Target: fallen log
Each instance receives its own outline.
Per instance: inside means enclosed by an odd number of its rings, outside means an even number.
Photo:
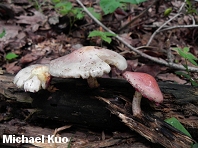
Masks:
[[[142,100],[142,109],[144,113],[141,118],[134,118],[131,114],[130,104],[134,91],[134,90],[125,80],[115,79],[98,79],[100,87],[96,89],[90,89],[87,84],[86,80],[78,79],[53,79],[52,83],[53,87],[51,91],[45,90],[40,91],[37,93],[26,93],[23,91],[16,88],[12,83],[13,76],[0,75],[0,85],[1,89],[0,93],[6,97],[8,102],[14,102],[29,107],[38,109],[31,117],[27,117],[29,121],[36,121],[36,119],[42,119],[52,121],[56,121],[94,128],[98,128],[108,130],[117,130],[125,128],[124,124],[120,122],[119,118],[129,127],[154,143],[158,143],[166,147],[170,147],[170,143],[175,147],[189,147],[193,140],[172,127],[167,125],[163,120],[170,117],[176,117],[190,132],[194,138],[198,137],[198,125],[197,121],[198,111],[198,88],[183,85],[160,83],[160,87],[164,95],[165,99],[163,104],[159,106],[154,105],[145,99]],[[133,125],[141,125],[142,129],[140,129]],[[113,107],[107,102],[110,102],[115,106]],[[153,135],[161,135],[158,137]],[[163,138],[163,141],[159,140]]]

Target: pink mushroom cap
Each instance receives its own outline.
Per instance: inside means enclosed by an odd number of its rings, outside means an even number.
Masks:
[[[145,98],[149,98],[148,99],[157,103],[159,103],[163,102],[163,96],[157,82],[156,81],[151,75],[145,73],[137,72],[131,72],[127,71],[123,73],[123,77],[136,89],[136,91],[140,92]]]

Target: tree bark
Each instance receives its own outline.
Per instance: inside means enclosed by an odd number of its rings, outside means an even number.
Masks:
[[[181,147],[189,147],[193,140],[164,122],[163,120],[172,117],[176,117],[188,130],[194,138],[198,137],[198,124],[197,120],[198,112],[198,87],[193,87],[185,85],[181,85],[166,83],[158,83],[164,95],[164,103],[158,106],[153,104],[146,99],[143,99],[141,105],[143,112],[142,116],[138,117],[133,117],[131,114],[131,103],[134,90],[130,84],[124,80],[118,79],[111,79],[103,78],[97,79],[101,86],[96,89],[90,89],[86,81],[81,79],[53,79],[51,85],[54,87],[49,90],[42,90],[37,93],[28,93],[16,88],[12,83],[13,77],[14,76],[0,75],[0,94],[7,98],[5,101],[13,104],[17,104],[19,108],[25,108],[30,107],[33,109],[39,109],[32,116],[28,118],[29,122],[41,120],[56,121],[92,128],[98,128],[106,130],[120,130],[126,129],[127,126],[152,142],[161,144],[165,147]]]

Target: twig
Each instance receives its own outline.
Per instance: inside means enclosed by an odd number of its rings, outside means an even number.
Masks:
[[[190,25],[182,25],[170,26],[166,26],[166,25],[162,27],[164,28],[158,31],[159,32],[163,32],[164,31],[171,30],[179,28],[194,28],[198,27],[198,25],[196,25],[195,20],[193,17],[194,16],[191,16],[192,20],[192,24]],[[157,28],[157,26],[155,25],[143,25],[143,27],[152,28]]]
[[[149,46],[155,35],[167,24],[175,18],[180,15],[182,14],[180,13],[177,14],[167,21],[162,25],[153,33],[148,42],[146,46]]]
[[[184,7],[186,3],[186,0],[185,0],[180,8],[178,12],[180,13]]]
[[[196,25],[196,22],[193,16],[191,14],[190,16],[192,19],[192,25]]]
[[[119,33],[124,29],[126,28],[134,22],[139,18],[143,16],[149,9],[150,8],[157,2],[160,0],[155,0],[153,3],[144,10],[138,15],[128,23],[119,29],[118,32]]]
[[[142,49],[157,49],[157,47],[147,46],[141,46],[136,48],[137,50]],[[127,53],[132,53],[132,51],[124,50],[126,51],[119,52],[119,54],[123,55]]]
[[[169,62],[173,62],[174,59],[172,58],[174,57],[171,51],[170,42],[170,38],[172,34],[172,31],[170,31],[170,32],[167,39],[165,43],[166,43],[165,47],[167,52],[167,61]]]
[[[115,38],[117,39],[131,50],[135,52],[141,56],[150,60],[157,63],[173,68],[183,70],[185,70],[184,66],[179,64],[172,63],[168,63],[168,62],[160,58],[156,58],[148,55],[144,53],[143,53],[136,48],[133,47],[122,39],[119,35],[117,35],[112,31],[110,30],[94,17],[87,9],[82,3],[80,0],[76,0],[76,1],[84,10],[95,22],[107,31],[111,33],[116,35]],[[198,72],[198,68],[194,67],[190,67],[189,65],[189,71],[196,72]]]
[[[161,32],[174,29],[181,28],[193,28],[198,27],[198,25],[177,25],[179,26],[174,26],[166,28],[160,30],[159,32]]]
[[[149,46],[155,35],[167,24],[175,18],[179,16],[180,14],[181,16],[181,12],[183,8],[185,5],[186,0],[185,1],[180,8],[177,14],[167,21],[154,32],[150,38],[146,46]]]

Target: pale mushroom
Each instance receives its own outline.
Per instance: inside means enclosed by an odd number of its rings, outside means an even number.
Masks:
[[[25,91],[34,92],[36,92],[40,90],[41,88],[46,89],[48,85],[51,78],[51,75],[49,73],[49,67],[45,65],[37,64],[33,65],[31,65],[27,67],[20,70],[15,77],[13,83],[16,84],[17,87],[21,88],[23,87]]]
[[[127,63],[124,57],[117,53],[111,50],[94,46],[85,46],[69,54],[51,61],[50,63],[49,70],[50,74],[55,77],[68,78],[79,78],[88,79],[88,83],[91,88],[94,88],[99,86],[99,85],[96,80],[96,77],[100,77],[105,73],[109,73],[111,69],[110,65],[114,65],[116,67],[120,70],[123,70],[127,68]],[[94,77],[95,81],[92,81]]]
[[[123,77],[136,89],[133,99],[132,104],[132,111],[134,116],[140,115],[141,113],[141,109],[140,105],[142,96],[149,99],[149,100],[153,101],[157,103],[161,103],[163,100],[163,96],[157,82],[156,81],[151,75],[145,73],[135,72],[131,72],[127,71],[123,73]]]

